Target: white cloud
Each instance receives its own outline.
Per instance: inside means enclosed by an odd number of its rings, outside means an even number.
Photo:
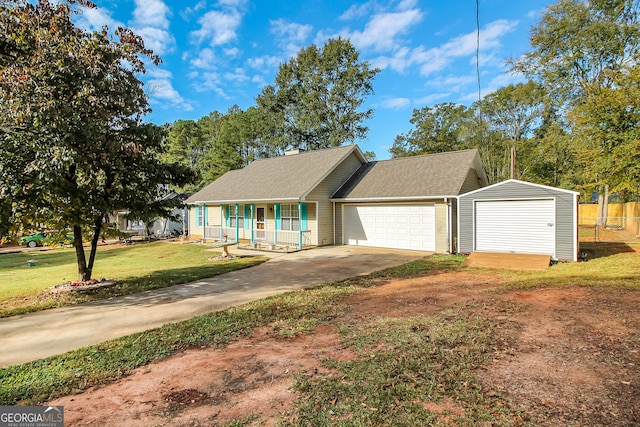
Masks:
[[[205,72],[203,73],[192,73],[191,76],[194,80],[194,88],[199,92],[213,91],[221,97],[225,99],[229,99],[229,97],[222,88],[222,78],[218,73],[214,72]]]
[[[171,12],[167,5],[161,0],[135,0],[136,7],[133,12],[134,18],[131,23],[131,27],[136,33],[142,37],[145,43],[145,47],[153,50],[155,54],[162,56],[164,54],[172,51],[175,45],[175,39],[172,34],[168,31],[170,25],[169,16]]]
[[[147,71],[147,75],[156,79],[170,79],[172,78],[172,74],[170,71],[163,69],[155,67],[150,67]]]
[[[152,104],[155,103],[159,104],[163,108],[171,108],[186,111],[193,111],[193,106],[182,97],[173,87],[169,79],[153,79],[146,82],[145,86],[149,88],[150,92],[149,96],[150,96]]]
[[[77,17],[77,25],[82,28],[91,31],[97,31],[106,25],[112,33],[117,27],[124,27],[123,23],[112,18],[110,12],[103,8],[90,8],[82,7],[79,9],[83,12]]]
[[[233,72],[228,72],[223,75],[225,79],[230,81],[243,82],[250,80],[250,76],[249,78],[245,73],[244,70],[240,68],[236,68]]]
[[[235,40],[238,37],[236,32],[240,24],[243,15],[237,10],[225,11],[208,11],[197,21],[201,26],[199,30],[191,32],[191,36],[198,44],[206,42],[213,46],[217,46],[225,44]]]
[[[410,28],[418,23],[422,20],[423,16],[422,12],[418,9],[411,9],[399,12],[383,13],[374,15],[362,31],[349,31],[343,30],[339,35],[350,39],[354,46],[360,50],[371,49],[378,51],[390,50],[396,48],[399,42],[397,37],[408,32]]]
[[[391,109],[402,109],[410,105],[410,100],[407,98],[398,97],[400,98],[392,98],[381,101],[379,104],[381,107]]]
[[[215,54],[213,50],[209,48],[204,48],[199,52],[198,56],[190,61],[190,63],[193,67],[201,69],[208,69],[210,70],[216,68],[216,64],[215,63],[216,59]]]
[[[186,21],[189,21],[191,17],[192,16],[196,14],[201,10],[203,10],[206,6],[206,2],[205,0],[201,0],[193,7],[188,7],[181,11],[180,12],[181,17]]]
[[[369,14],[371,10],[375,9],[376,5],[375,0],[374,0],[361,4],[354,4],[338,18],[341,20],[349,20],[364,17]]]
[[[264,71],[276,68],[282,63],[282,58],[275,56],[264,56],[258,57],[248,59],[248,65],[254,69]]]
[[[142,24],[149,27],[168,29],[169,27],[169,21],[166,15],[169,15],[170,11],[167,5],[161,0],[135,0],[136,7],[133,13],[135,22],[139,25]]]
[[[144,27],[140,28],[134,28],[133,31],[144,39],[145,48],[150,49],[157,55],[161,56],[173,50],[175,39],[169,32],[158,28],[148,27]]]
[[[276,36],[276,37],[286,39],[297,42],[303,42],[308,38],[313,28],[311,25],[307,25],[290,22],[284,19],[279,19],[270,21],[270,32]]]
[[[445,69],[454,59],[467,56],[474,56],[476,52],[477,35],[474,31],[469,33],[456,37],[445,43],[439,47],[430,49],[424,53],[420,61],[422,63],[421,72],[424,76]],[[479,42],[480,50],[487,59],[492,55],[492,51],[501,47],[500,38],[513,31],[519,22],[515,21],[498,20],[487,24],[484,29],[480,31],[480,38]]]
[[[425,96],[421,98],[414,100],[414,104],[419,106],[430,105],[434,104],[435,102],[436,101],[450,97],[451,93],[434,93]]]

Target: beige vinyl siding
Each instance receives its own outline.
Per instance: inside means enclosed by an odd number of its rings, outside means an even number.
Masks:
[[[203,237],[203,231],[202,227],[198,227],[196,221],[196,210],[197,206],[191,206],[189,210],[189,222],[190,226],[189,233],[190,238],[194,239],[198,239]]]
[[[435,203],[435,219],[436,237],[435,235],[436,243],[436,253],[448,253],[449,247],[447,236],[447,205],[443,201],[439,201]]]
[[[470,168],[461,188],[459,194],[462,194],[479,189],[481,187],[477,172],[474,168]]]
[[[343,206],[347,203],[335,203],[335,245],[344,245],[343,238],[343,217],[342,219]]]
[[[312,191],[305,200],[317,202],[317,227],[313,227],[318,230],[316,238],[318,246],[334,244],[333,227],[333,203],[328,200],[344,183],[350,177],[358,170],[362,163],[355,153],[351,153],[343,162]],[[315,216],[315,206],[309,203],[309,224],[311,224],[311,219],[312,209]],[[311,231],[315,233],[316,229]]]

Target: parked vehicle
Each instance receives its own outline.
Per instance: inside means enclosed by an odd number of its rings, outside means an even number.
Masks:
[[[66,243],[72,243],[74,239],[72,235],[67,235],[63,238],[51,234],[43,231],[39,232],[36,232],[29,235],[21,237],[20,241],[20,245],[25,245],[30,248],[34,248],[38,246],[48,245],[61,242]]]

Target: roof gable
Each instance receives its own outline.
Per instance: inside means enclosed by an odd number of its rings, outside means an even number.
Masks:
[[[470,169],[475,169],[482,185],[486,185],[486,178],[477,149],[399,158],[388,160],[368,163],[362,166],[334,195],[331,199],[358,200],[410,199],[457,196],[462,190],[463,185]]]
[[[186,203],[263,201],[272,200],[301,200],[350,155],[356,155],[362,163],[366,161],[357,145],[339,147],[257,160],[251,163],[242,169],[230,171],[189,198]]]
[[[515,179],[507,179],[509,180],[502,181],[483,188],[468,192],[459,197],[465,197],[473,195],[479,192],[493,189],[499,187],[507,185],[518,185],[525,186],[534,187],[551,191],[555,191],[567,193],[575,195],[579,195],[580,193],[575,191],[554,187],[529,182]]]

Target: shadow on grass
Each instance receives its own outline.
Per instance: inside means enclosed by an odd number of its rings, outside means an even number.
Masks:
[[[623,253],[640,252],[640,245],[633,245],[616,242],[580,242],[580,257],[587,260],[606,257]]]

